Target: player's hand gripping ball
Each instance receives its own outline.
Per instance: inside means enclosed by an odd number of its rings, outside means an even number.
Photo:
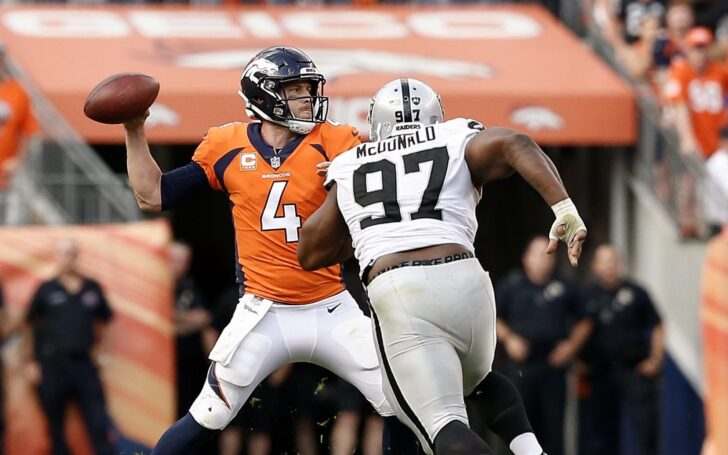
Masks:
[[[90,93],[84,105],[84,112],[86,116],[98,122],[108,124],[121,124],[134,119],[144,114],[154,102],[159,92],[160,86],[156,79],[147,75],[136,73],[119,73],[108,77],[99,83]]]

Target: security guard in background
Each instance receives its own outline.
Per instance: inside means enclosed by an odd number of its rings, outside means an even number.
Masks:
[[[99,283],[80,274],[76,267],[79,246],[72,239],[64,238],[57,243],[56,248],[59,271],[56,277],[41,284],[33,297],[26,319],[33,337],[28,336],[26,345],[32,348],[33,356],[25,368],[29,379],[37,385],[41,406],[47,417],[52,445],[52,455],[70,455],[64,435],[66,408],[72,398],[78,402],[95,455],[111,455],[113,451],[109,439],[110,421],[106,412],[103,388],[91,354],[95,346],[102,338],[104,329],[112,315]]]
[[[663,356],[664,334],[660,319],[646,290],[622,277],[621,263],[618,252],[612,245],[605,244],[598,247],[595,253],[592,269],[597,281],[585,290],[582,300],[585,312],[594,324],[593,332],[581,355],[586,364],[586,382],[581,402],[580,453],[591,455],[651,455],[657,453],[658,403],[657,382]]]
[[[184,416],[199,394],[199,384],[204,381],[208,369],[207,350],[204,345],[202,337],[203,332],[210,324],[212,317],[202,294],[189,273],[192,259],[192,249],[187,243],[175,242],[170,245],[168,252],[175,283],[175,292],[174,327],[176,338],[177,413],[178,417]]]
[[[535,434],[541,442],[545,451],[551,455],[564,455],[563,429],[566,391],[566,367],[575,357],[587,339],[591,330],[591,322],[587,319],[580,319],[576,289],[568,282],[554,275],[556,257],[545,252],[549,242],[546,237],[538,236],[530,242],[522,257],[523,273],[516,273],[506,278],[496,291],[497,313],[497,333],[507,355],[506,372],[519,389]]]

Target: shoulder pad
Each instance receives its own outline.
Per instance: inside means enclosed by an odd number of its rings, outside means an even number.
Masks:
[[[239,122],[231,122],[216,127],[212,127],[206,132],[205,136],[210,143],[218,143],[227,141],[238,135],[247,133],[247,123]]]

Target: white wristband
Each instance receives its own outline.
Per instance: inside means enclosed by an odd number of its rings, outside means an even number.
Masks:
[[[557,219],[562,215],[569,213],[573,213],[578,211],[570,198],[565,198],[567,199],[562,200],[551,206],[552,211]]]
[[[555,220],[551,227],[549,234],[549,238],[555,240],[562,240],[569,246],[577,232],[581,230],[586,231],[586,227],[571,199],[567,198],[555,204],[551,207],[555,215]],[[556,232],[560,226],[564,227],[564,232],[560,235]]]

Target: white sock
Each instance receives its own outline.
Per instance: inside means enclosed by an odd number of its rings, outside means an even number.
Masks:
[[[529,432],[527,433],[523,433],[512,440],[509,446],[512,452],[516,455],[540,455],[544,453],[533,432]]]

